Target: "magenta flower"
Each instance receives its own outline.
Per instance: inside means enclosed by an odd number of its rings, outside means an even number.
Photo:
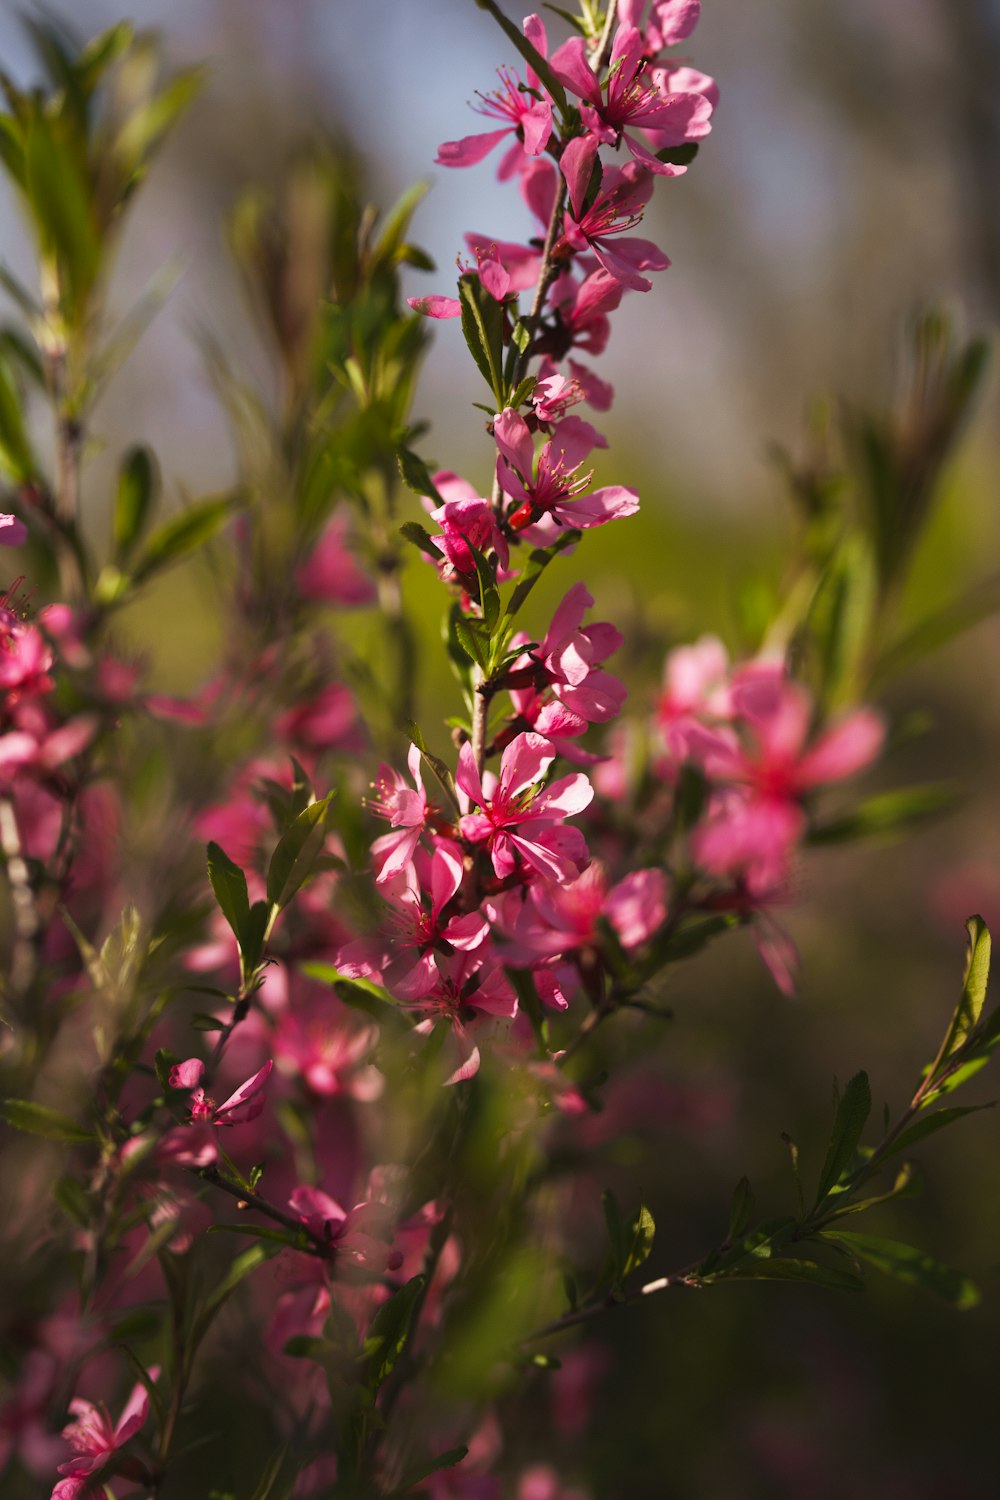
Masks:
[[[172,1067],[168,1080],[170,1088],[180,1090],[193,1090],[190,1109],[191,1122],[207,1122],[216,1126],[231,1126],[251,1122],[262,1113],[265,1102],[262,1092],[273,1067],[273,1062],[269,1059],[257,1073],[245,1081],[219,1106],[199,1086],[204,1073],[204,1063],[199,1059],[191,1058]]]
[[[644,869],[632,872],[615,885],[610,887],[606,870],[598,860],[594,862],[574,881],[560,885],[542,881],[533,885],[511,928],[512,939],[525,953],[553,958],[600,946],[599,919],[603,917],[613,926],[624,949],[636,948],[647,942],[664,922],[667,912],[665,875],[659,869]]]
[[[651,195],[653,182],[652,176],[632,162],[619,169],[610,167],[605,169],[602,189],[592,205],[576,217],[567,212],[564,221],[563,234],[555,246],[556,253],[592,251],[603,268],[625,287],[647,292],[653,283],[639,273],[646,270],[657,271],[669,268],[670,260],[652,241],[629,235],[641,222],[644,208]]]
[[[297,569],[296,582],[304,598],[347,606],[365,605],[374,602],[376,595],[374,582],[361,568],[348,542],[350,524],[346,513],[338,512],[328,522],[306,561]]]
[[[378,816],[388,819],[394,832],[378,837],[372,844],[372,855],[376,870],[376,882],[381,883],[404,870],[411,861],[432,810],[426,797],[421,776],[421,756],[418,747],[411,743],[406,760],[416,789],[411,791],[400,773],[383,764],[372,787],[375,794],[368,802],[370,809]]]
[[[443,143],[436,159],[437,164],[455,168],[471,166],[481,161],[507,136],[514,135],[515,141],[501,161],[499,175],[502,180],[513,175],[524,155],[535,158],[546,148],[552,132],[552,107],[548,99],[538,99],[541,84],[531,68],[527,73],[528,89],[523,89],[516,74],[506,67],[498,70],[500,88],[488,94],[478,94],[481,103],[478,107],[480,113],[506,122],[501,129]],[[529,15],[523,22],[524,34],[542,56],[547,56],[547,40],[543,24],[537,15]]]
[[[573,880],[588,857],[580,830],[559,828],[562,819],[583,811],[592,800],[593,790],[587,777],[579,772],[561,778],[542,791],[538,786],[556,756],[550,744],[537,733],[519,734],[503,752],[499,778],[488,795],[478,772],[470,743],[462,746],[455,783],[481,811],[464,815],[459,822],[461,834],[473,844],[485,844],[491,856],[494,870],[501,879],[516,872],[519,856],[537,871],[557,881]],[[531,838],[514,830],[530,827]]]
[[[82,1500],[83,1496],[96,1491],[100,1483],[96,1477],[109,1461],[144,1425],[149,1415],[149,1397],[144,1384],[137,1383],[128,1399],[117,1424],[113,1426],[106,1407],[80,1398],[70,1401],[69,1409],[76,1419],[63,1429],[62,1436],[79,1456],[58,1466],[58,1472],[69,1477],[58,1482],[52,1492],[51,1500]],[[151,1380],[157,1378],[159,1370],[154,1366],[149,1372]]]
[[[694,31],[700,17],[701,0],[653,0],[650,16],[645,28],[644,41],[647,54],[651,56],[668,47],[686,39]],[[620,24],[641,29],[648,0],[618,0],[618,16]]]
[[[559,163],[567,182],[574,214],[578,214],[586,195],[599,145],[624,143],[643,168],[657,175],[674,176],[685,173],[685,166],[662,162],[630,132],[636,128],[655,132],[660,146],[673,146],[703,138],[710,130],[711,103],[701,95],[692,93],[665,95],[647,70],[643,38],[635,26],[619,25],[614,40],[605,100],[600,81],[589,62],[583,37],[574,36],[555,52],[550,63],[560,80],[583,101],[579,112],[587,133],[569,141]]]
[[[483,553],[493,550],[502,569],[509,564],[509,546],[488,500],[477,495],[470,483],[450,471],[440,471],[433,476],[435,486],[445,503],[429,511],[431,517],[441,528],[440,534],[433,535],[432,539],[444,555],[446,562],[438,564],[439,574],[446,583],[455,578],[475,580],[476,566],[470,544]]]
[[[423,982],[413,984],[406,1006],[424,1017],[414,1030],[428,1035],[440,1019],[450,1026],[453,1046],[457,1052],[458,1064],[444,1083],[451,1085],[474,1076],[482,1062],[477,1037],[496,1030],[501,1023],[513,1020],[518,1010],[517,995],[493,953],[485,951],[489,945],[480,945],[474,950],[457,950],[450,956],[441,955],[419,975]]]
[[[18,547],[24,544],[28,538],[28,530],[24,523],[11,513],[0,513],[0,545],[5,546]]]
[[[523,531],[547,519],[578,529],[588,529],[637,512],[640,497],[632,488],[614,485],[586,494],[592,475],[578,473],[593,445],[594,429],[574,416],[563,421],[535,460],[533,439],[525,419],[509,406],[494,419],[494,436],[498,448],[497,477],[503,491],[516,503],[507,521],[513,531]]]

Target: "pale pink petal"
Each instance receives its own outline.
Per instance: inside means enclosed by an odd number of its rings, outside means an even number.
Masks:
[[[26,525],[18,518],[12,514],[6,513],[0,513],[0,545],[18,547],[24,544],[28,538],[28,531]]]
[[[666,881],[663,872],[657,869],[643,869],[631,873],[612,888],[608,895],[606,905],[607,914],[623,946],[627,949],[636,947],[647,941],[667,918]]]
[[[540,793],[531,809],[531,815],[549,819],[554,814],[572,816],[584,810],[593,800],[594,790],[587,776],[581,773],[574,773],[558,779]],[[551,747],[546,744],[550,759],[552,755]]]
[[[551,745],[542,736],[531,733],[523,733],[515,738],[503,753],[499,780],[498,795],[505,800],[515,797],[541,780],[555,758]]]
[[[533,467],[534,449],[530,431],[524,420],[513,408],[507,407],[494,419],[494,438],[501,453],[515,469],[519,471],[523,478],[530,479]]]
[[[460,749],[455,779],[456,786],[468,796],[472,804],[482,808],[487,802],[473,752],[471,743],[465,742]]]
[[[600,143],[595,134],[589,133],[575,137],[567,143],[560,158],[559,165],[567,184],[573,215],[579,218],[585,201]]]
[[[602,93],[599,80],[587,60],[586,46],[582,37],[574,36],[559,47],[549,60],[552,70],[558,79],[577,96],[587,100],[598,109],[602,103]]]
[[[501,130],[468,136],[459,140],[446,142],[439,147],[436,164],[456,168],[472,166],[483,160],[505,136],[509,134],[512,127],[506,127]]]
[[[170,1089],[189,1090],[198,1087],[202,1080],[205,1069],[205,1064],[201,1059],[191,1058],[176,1065],[171,1069],[168,1079]]]
[[[799,762],[796,779],[800,787],[812,787],[851,776],[871,764],[880,753],[885,737],[885,725],[880,715],[871,709],[861,708],[825,732]]]
[[[439,295],[431,295],[422,297],[410,297],[406,300],[413,311],[437,319],[448,319],[461,316],[461,302],[457,299]]]

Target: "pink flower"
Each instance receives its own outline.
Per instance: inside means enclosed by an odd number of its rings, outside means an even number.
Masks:
[[[388,819],[394,832],[378,837],[372,844],[372,853],[376,871],[376,883],[382,883],[404,870],[411,861],[432,810],[425,794],[421,776],[421,755],[417,746],[411,743],[406,760],[416,789],[409,789],[400,773],[383,764],[372,787],[375,794],[367,804],[377,816]]]
[[[685,166],[662,162],[629,131],[635,128],[655,132],[660,146],[673,146],[702,138],[710,131],[711,103],[697,93],[664,94],[647,70],[642,36],[634,26],[620,24],[614,38],[605,100],[599,79],[589,63],[583,37],[573,36],[555,52],[550,64],[562,82],[583,100],[579,112],[587,133],[569,141],[559,161],[568,185],[574,214],[578,215],[585,198],[600,143],[617,146],[622,141],[642,167],[656,175],[675,176],[686,172]]]
[[[624,949],[636,948],[649,940],[662,924],[667,914],[665,875],[658,869],[638,869],[610,888],[607,873],[600,861],[595,861],[573,882],[558,884],[541,881],[533,885],[511,931],[515,942],[534,955],[555,957],[600,946],[599,919],[604,917],[614,928]]]
[[[563,421],[535,460],[532,436],[525,420],[510,406],[494,420],[494,436],[498,447],[497,478],[503,490],[516,504],[508,519],[511,530],[522,531],[548,520],[579,529],[590,529],[616,518],[634,514],[639,508],[638,493],[623,486],[608,486],[586,495],[592,474],[578,474],[584,460],[593,447],[594,431],[588,424],[572,417]]]
[[[644,44],[648,55],[652,55],[667,47],[686,39],[694,30],[700,17],[701,0],[653,0],[650,17],[645,29]],[[618,0],[618,17],[621,24],[640,28],[648,0]]]
[[[192,1122],[204,1121],[216,1126],[232,1126],[251,1122],[262,1113],[265,1102],[262,1092],[273,1067],[273,1062],[269,1059],[258,1072],[244,1082],[219,1106],[198,1086],[204,1073],[204,1063],[197,1059],[189,1059],[172,1068],[168,1081],[171,1088],[182,1090],[193,1089],[190,1112]]]
[[[149,1415],[149,1397],[144,1384],[137,1383],[127,1401],[117,1425],[113,1426],[106,1407],[77,1397],[70,1402],[69,1409],[76,1419],[63,1429],[62,1436],[80,1456],[58,1466],[58,1472],[69,1477],[55,1486],[50,1500],[76,1500],[95,1487],[94,1476],[105,1467],[112,1455],[122,1448],[143,1426]],[[160,1372],[154,1366],[148,1373],[154,1381]]]
[[[338,511],[328,522],[308,558],[298,569],[296,579],[300,591],[305,598],[348,606],[364,605],[374,601],[376,592],[373,581],[360,567],[348,543],[349,520],[346,514]]]
[[[336,1269],[338,1275],[350,1274],[365,1279],[384,1276],[388,1271],[398,1269],[404,1257],[392,1248],[393,1213],[390,1204],[371,1196],[348,1211],[319,1188],[299,1185],[291,1195],[289,1205],[311,1234],[320,1238],[336,1251]]]
[[[519,734],[503,752],[500,774],[489,796],[485,791],[469,743],[462,745],[456,777],[457,786],[481,811],[464,815],[459,822],[462,835],[471,842],[487,845],[497,877],[503,878],[515,872],[519,856],[531,867],[557,881],[573,880],[587,857],[582,835],[575,829],[559,829],[561,819],[583,811],[593,798],[593,790],[586,776],[577,772],[559,779],[542,791],[537,787],[556,757],[551,745],[537,733]],[[513,830],[527,826],[533,831],[530,838]]]
[[[18,547],[24,544],[28,538],[28,530],[24,523],[13,514],[5,513],[0,513],[0,545]]]
[[[498,175],[504,180],[513,175],[524,155],[535,158],[545,149],[552,132],[552,108],[549,100],[536,97],[540,90],[539,81],[532,70],[528,69],[528,90],[523,90],[516,74],[506,67],[498,70],[500,87],[491,93],[480,95],[479,113],[507,122],[501,129],[446,142],[439,149],[436,164],[457,168],[478,164],[502,140],[512,134],[515,142],[502,160]],[[536,14],[524,19],[524,33],[543,57],[547,55],[547,44],[543,24]]]

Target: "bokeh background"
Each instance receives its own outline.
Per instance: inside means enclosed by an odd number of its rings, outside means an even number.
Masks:
[[[688,176],[665,186],[650,229],[675,263],[647,297],[631,297],[618,319],[602,372],[618,389],[603,472],[641,490],[643,515],[575,555],[553,590],[584,576],[597,598],[596,618],[615,618],[636,643],[719,630],[739,649],[742,579],[778,580],[792,515],[768,444],[798,448],[810,401],[823,392],[862,405],[889,401],[902,320],[917,302],[945,300],[972,330],[991,331],[1000,310],[1000,9],[994,0],[771,0],[764,6],[709,0],[689,52],[723,89],[715,130]],[[911,1239],[980,1280],[984,1305],[961,1316],[912,1291],[876,1281],[864,1300],[785,1288],[734,1287],[650,1304],[608,1320],[593,1371],[598,1398],[585,1433],[533,1396],[520,1414],[518,1439],[529,1454],[559,1461],[600,1500],[617,1497],[972,1500],[995,1494],[995,1360],[1000,1324],[1000,1127],[984,1113],[923,1149],[925,1194],[884,1212],[872,1231]],[[948,778],[965,798],[955,815],[900,842],[812,856],[788,921],[804,955],[800,997],[780,998],[741,938],[682,974],[648,1086],[658,1105],[640,1127],[604,1130],[596,1179],[646,1196],[657,1217],[664,1265],[680,1264],[719,1238],[733,1181],[747,1171],[762,1203],[781,1212],[793,1192],[780,1131],[790,1131],[815,1169],[830,1116],[830,1080],[868,1067],[876,1099],[902,1105],[957,996],[967,912],[1000,926],[997,753],[1000,742],[1000,629],[989,619],[892,684],[888,704],[897,721],[926,710],[926,730],[893,751],[883,784]],[[124,238],[113,302],[124,311],[161,264],[180,254],[187,266],[177,290],[103,402],[96,424],[108,446],[89,466],[86,504],[101,527],[116,453],[139,436],[156,448],[171,495],[210,493],[233,483],[235,448],[198,348],[206,329],[263,385],[270,378],[223,245],[222,216],[247,181],[275,181],[294,142],[332,132],[361,153],[373,200],[385,204],[416,177],[434,179],[413,231],[440,268],[412,289],[447,291],[466,229],[515,239],[528,224],[515,193],[496,184],[490,166],[455,174],[431,166],[439,142],[476,128],[466,104],[507,52],[474,0],[133,0],[131,19],[164,32],[173,63],[207,62],[207,88],[164,152]],[[947,484],[903,609],[911,620],[998,572],[998,382],[993,378]],[[173,576],[122,623],[126,646],[146,659],[152,687],[194,689],[218,644],[208,578],[196,566]],[[480,418],[468,404],[465,352],[455,325],[442,325],[428,360],[417,413],[433,422],[425,453],[471,476],[485,463]],[[86,36],[123,16],[119,0],[52,0],[48,8]],[[32,75],[17,5],[0,2],[0,64],[20,81]],[[0,256],[27,275],[32,261],[9,200],[0,195]],[[425,717],[450,710],[441,666],[430,662],[422,686]],[[418,562],[408,586],[434,640],[436,607]],[[656,675],[649,651],[635,647],[628,662],[639,695]]]

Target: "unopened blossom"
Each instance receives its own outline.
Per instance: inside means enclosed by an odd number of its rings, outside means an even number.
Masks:
[[[100,1484],[96,1477],[114,1455],[141,1429],[149,1415],[149,1396],[144,1384],[136,1383],[117,1423],[113,1424],[106,1407],[77,1397],[68,1406],[75,1419],[63,1429],[62,1435],[78,1456],[58,1466],[58,1472],[67,1477],[57,1483],[52,1492],[51,1500],[78,1500],[96,1490]],[[154,1381],[160,1372],[154,1367],[148,1372]]]
[[[533,437],[523,417],[509,406],[494,420],[494,437],[498,448],[497,477],[503,491],[515,503],[508,520],[513,531],[524,531],[546,520],[579,529],[589,529],[617,518],[634,514],[640,505],[637,491],[621,485],[607,486],[587,494],[592,474],[579,472],[593,445],[594,431],[588,424],[572,417],[563,421],[535,459]]]

